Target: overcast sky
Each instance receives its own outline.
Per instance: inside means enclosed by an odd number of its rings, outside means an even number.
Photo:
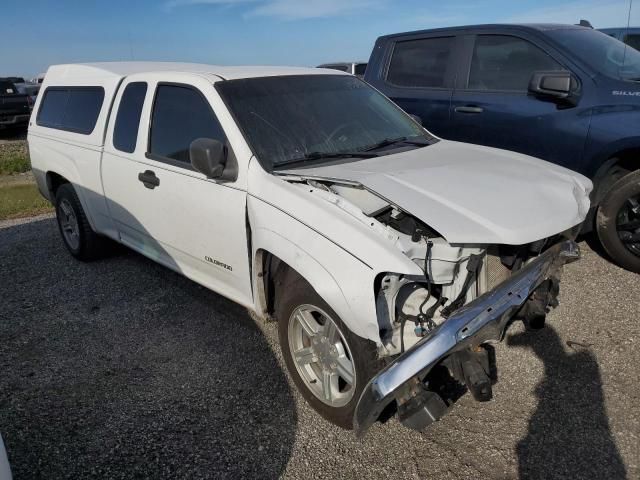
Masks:
[[[50,0],[6,1],[1,10],[3,40],[0,44],[0,75],[34,75],[57,63],[126,60],[192,61],[219,64],[255,64],[312,65],[335,60],[367,60],[374,42],[379,35],[419,29],[470,24],[502,22],[539,22],[576,23],[582,18],[590,20],[595,27],[626,26],[629,12],[629,0],[479,0],[473,1],[389,0]],[[640,0],[631,12],[631,24],[640,26]]]

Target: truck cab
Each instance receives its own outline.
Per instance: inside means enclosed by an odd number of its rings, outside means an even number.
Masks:
[[[602,245],[615,261],[629,270],[640,272],[640,187],[637,173],[640,168],[640,53],[612,37],[588,27],[564,25],[480,25],[404,33],[380,37],[375,44],[364,79],[394,100],[404,110],[419,117],[427,128],[443,138],[501,148],[531,155],[580,172],[595,181],[591,213],[583,231],[596,230]]]

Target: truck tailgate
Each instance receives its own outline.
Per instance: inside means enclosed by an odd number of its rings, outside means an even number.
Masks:
[[[0,95],[0,115],[22,115],[30,113],[30,109],[28,95],[24,94],[11,94],[7,95]]]

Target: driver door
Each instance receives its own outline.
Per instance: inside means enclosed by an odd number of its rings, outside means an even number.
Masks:
[[[142,75],[133,75],[124,82],[117,97],[107,136],[102,164],[102,176],[108,209],[121,242],[151,258],[244,305],[252,304],[245,219],[246,205],[246,190],[236,182],[219,183],[192,169],[189,157],[189,144],[197,138],[213,138],[230,146],[225,132],[212,105],[221,105],[211,81],[182,74],[162,74],[161,78],[149,78]]]

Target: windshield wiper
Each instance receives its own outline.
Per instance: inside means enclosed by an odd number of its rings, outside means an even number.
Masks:
[[[376,153],[364,151],[348,151],[346,152],[310,152],[302,157],[293,159],[277,164],[276,167],[279,168],[285,166],[289,166],[306,162],[320,160],[329,159],[352,158],[372,158],[378,156]]]
[[[363,151],[370,152],[384,147],[402,143],[413,145],[423,146],[430,145],[430,142],[426,139],[422,137],[412,137],[400,136],[402,137],[391,138],[387,138],[375,144],[368,147]]]

